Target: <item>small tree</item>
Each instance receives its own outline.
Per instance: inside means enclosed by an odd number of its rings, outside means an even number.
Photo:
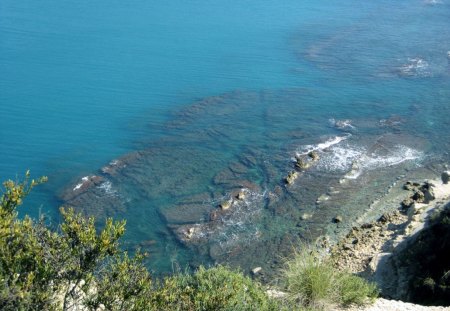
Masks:
[[[151,283],[149,274],[142,264],[143,255],[139,254],[134,258],[129,258],[127,254],[120,252],[118,241],[125,231],[125,221],[115,222],[111,219],[107,219],[104,228],[98,233],[95,227],[93,218],[86,219],[72,209],[60,208],[64,220],[56,231],[50,230],[42,220],[36,222],[26,215],[23,219],[18,219],[17,208],[35,186],[47,181],[46,176],[36,180],[30,180],[30,175],[28,171],[22,182],[9,180],[3,183],[3,193],[0,200],[0,310],[46,310],[97,309],[102,305],[111,310],[131,310],[142,309],[142,302],[149,292]]]
[[[115,222],[111,219],[107,219],[102,231],[96,231],[94,218],[85,218],[70,208],[60,210],[63,220],[56,230],[49,229],[42,219],[36,222],[27,216],[18,220],[17,209],[33,187],[47,181],[46,177],[30,181],[30,176],[28,171],[22,182],[9,180],[3,183],[3,193],[0,199],[0,310],[181,310],[279,310],[277,303],[269,298],[259,284],[237,272],[221,267],[207,269],[201,268],[193,275],[181,274],[165,278],[163,282],[152,285],[150,274],[143,264],[144,254],[138,252],[133,258],[119,249],[119,240],[125,231],[125,221]]]

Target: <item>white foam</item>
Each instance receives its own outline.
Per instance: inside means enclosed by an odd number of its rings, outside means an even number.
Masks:
[[[347,146],[335,146],[330,148],[330,152],[322,155],[317,166],[318,169],[326,171],[331,171],[344,172],[350,169],[355,160],[361,157],[364,152],[364,149],[354,148]]]
[[[84,183],[80,183],[76,185],[73,189],[73,191],[75,191],[81,188],[83,184]]]
[[[84,184],[86,182],[89,180],[89,177],[87,176],[83,177],[82,177],[81,181],[83,182],[77,184],[73,189],[73,191],[75,191],[81,188]]]
[[[307,155],[309,152],[314,151],[322,151],[341,142],[345,140],[351,136],[351,134],[348,134],[344,136],[335,136],[329,139],[323,143],[320,143],[316,145],[306,145],[302,147],[300,151],[296,152],[296,156]]]
[[[112,187],[112,183],[109,181],[107,181],[98,186],[98,188],[99,188],[105,191],[105,193],[111,195],[115,194],[115,192]]]
[[[333,118],[330,118],[329,121],[331,125],[339,129],[345,130],[346,129],[353,129],[356,127],[351,124],[352,121],[348,119],[342,120],[337,120]]]
[[[420,160],[423,156],[423,152],[401,145],[397,145],[388,150],[384,149],[382,154],[376,152],[368,153],[367,148],[353,146],[348,143],[338,145],[329,146],[328,152],[324,152],[320,155],[320,159],[316,166],[316,170],[327,172],[345,173],[345,179],[357,179],[363,172],[398,165],[406,161]]]
[[[430,76],[430,72],[428,70],[429,66],[428,62],[421,58],[417,57],[418,58],[408,58],[408,62],[399,68],[401,75],[406,76]]]
[[[359,177],[364,171],[369,171],[377,169],[395,166],[407,161],[411,161],[420,159],[423,157],[423,153],[417,150],[402,145],[398,145],[391,149],[388,155],[379,155],[375,153],[367,154],[363,154],[358,158],[353,163],[351,171],[346,174],[344,178],[351,179],[355,179]]]

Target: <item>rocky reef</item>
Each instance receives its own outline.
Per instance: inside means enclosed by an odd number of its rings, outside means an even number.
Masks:
[[[155,269],[172,270],[173,263],[195,267],[201,264],[222,263],[240,267],[249,273],[256,267],[262,267],[255,277],[268,280],[280,265],[282,256],[288,256],[300,241],[310,241],[321,235],[328,235],[335,239],[347,232],[355,221],[372,211],[379,214],[380,208],[376,202],[388,193],[392,184],[405,177],[405,171],[414,169],[419,158],[409,146],[422,150],[428,149],[427,141],[412,134],[403,120],[399,121],[394,117],[385,122],[375,119],[334,121],[335,126],[330,129],[326,118],[321,126],[296,126],[298,117],[315,119],[308,104],[297,105],[308,93],[300,89],[291,89],[278,92],[233,92],[200,100],[175,113],[165,127],[166,135],[158,141],[150,143],[139,151],[130,153],[110,162],[97,172],[74,182],[60,193],[63,203],[101,220],[105,217],[127,218],[130,233],[129,248],[142,247],[152,254],[149,265],[156,261]]]

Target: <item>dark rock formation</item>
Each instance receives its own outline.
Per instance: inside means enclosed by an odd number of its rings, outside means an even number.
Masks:
[[[449,184],[448,183],[450,179],[450,171],[444,171],[441,175],[442,182],[445,184]]]

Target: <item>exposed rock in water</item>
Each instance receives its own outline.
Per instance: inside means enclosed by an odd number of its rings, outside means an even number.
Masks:
[[[319,154],[315,151],[312,151],[308,153],[308,156],[314,161],[316,161],[320,159],[320,158]]]
[[[427,181],[421,184],[409,181],[407,181],[403,187],[403,189],[414,192],[413,194],[403,200],[401,204],[403,208],[410,208],[415,203],[422,203],[427,204],[435,199],[435,196],[433,188],[434,186],[433,184]]]
[[[232,200],[228,200],[226,201],[225,201],[220,204],[220,208],[223,210],[228,210],[231,206],[233,202]]]
[[[301,157],[296,157],[296,162],[295,167],[301,170],[305,170],[309,168],[311,166],[310,163],[309,163]]]
[[[299,173],[295,171],[291,171],[287,176],[285,179],[285,180],[287,184],[291,184],[295,182],[294,181],[298,178],[299,174]]]
[[[259,274],[262,270],[262,267],[257,267],[251,270],[251,271],[253,275]]]
[[[240,191],[236,196],[237,199],[240,200],[244,200],[245,198],[245,193],[244,191]]]
[[[334,223],[339,223],[343,221],[343,217],[339,215],[338,215],[334,217],[333,220]]]
[[[445,184],[448,184],[450,179],[450,171],[444,171],[441,175],[442,182]]]

